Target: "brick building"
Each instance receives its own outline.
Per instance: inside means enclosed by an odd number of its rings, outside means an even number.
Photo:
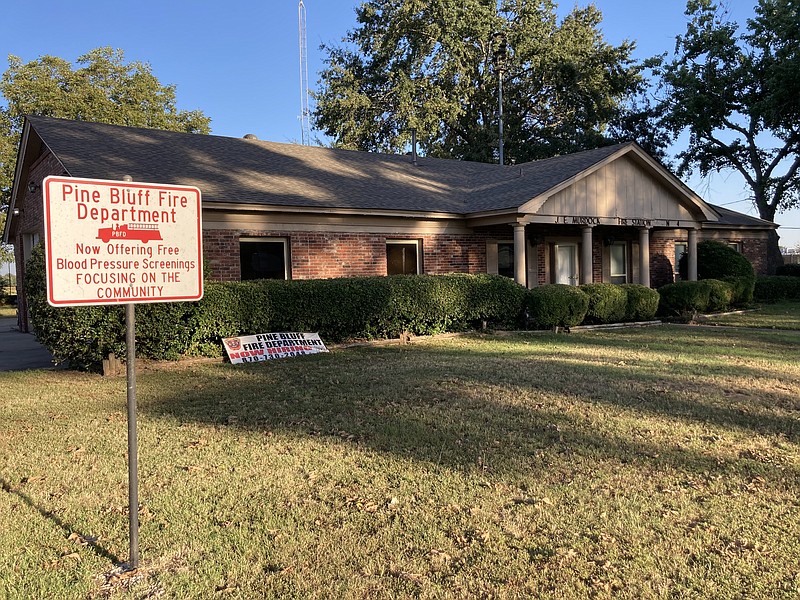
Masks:
[[[198,186],[203,196],[203,239],[205,263],[212,279],[228,281],[259,278],[304,279],[408,273],[501,273],[529,287],[551,283],[639,283],[656,287],[673,281],[681,252],[688,252],[690,279],[696,276],[695,244],[702,239],[715,239],[733,245],[752,262],[758,273],[766,269],[767,239],[775,224],[710,205],[633,142],[523,164],[506,166],[405,155],[387,155],[260,141],[249,135],[242,139],[188,134],[30,116],[25,123],[4,239],[15,245],[19,289],[22,293],[26,258],[43,235],[42,180],[49,175],[114,180],[130,175],[134,181]],[[20,328],[28,330],[24,293],[20,294]]]

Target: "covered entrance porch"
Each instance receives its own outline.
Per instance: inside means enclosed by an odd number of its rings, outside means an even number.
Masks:
[[[672,174],[635,144],[625,146],[589,166],[578,164],[573,172],[565,166],[562,173],[551,173],[546,169],[548,161],[537,163],[543,174],[553,178],[515,206],[505,210],[473,214],[468,224],[478,231],[486,231],[491,236],[487,243],[487,272],[510,275],[519,283],[528,287],[551,283],[575,285],[597,282],[641,284],[650,287],[669,282],[677,269],[676,253],[679,247],[688,253],[688,277],[694,281],[697,277],[697,252],[698,232],[705,226],[720,219],[713,209]]]
[[[487,243],[487,272],[505,275],[528,287],[553,283],[572,285],[600,282],[617,284],[634,283],[650,287],[666,284],[664,273],[668,273],[671,281],[672,273],[677,270],[677,260],[683,248],[687,251],[689,280],[697,280],[697,228],[691,226],[684,228],[648,225],[634,226],[607,225],[602,223],[548,225],[516,223],[506,228],[508,235],[494,235]]]

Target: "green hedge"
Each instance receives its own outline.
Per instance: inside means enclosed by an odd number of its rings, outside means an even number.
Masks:
[[[800,264],[795,263],[793,264],[785,264],[777,267],[775,274],[779,276],[787,276],[800,277]]]
[[[585,324],[604,324],[624,321],[627,310],[627,304],[628,300],[626,291],[618,285],[607,283],[591,283],[582,285],[579,288],[588,296],[589,304],[584,320]]]
[[[721,312],[727,310],[731,307],[733,296],[733,287],[728,283],[720,280],[712,279],[705,279],[697,282],[698,285],[708,288],[709,296],[708,304],[705,310],[708,312]]]
[[[732,293],[731,302],[732,306],[745,306],[750,305],[753,301],[756,278],[748,276],[725,276],[720,279],[731,285]]]
[[[546,329],[557,327],[573,327],[583,322],[589,306],[589,298],[586,293],[577,287],[563,284],[553,284],[529,289],[525,299],[525,308],[528,325],[535,328]]]
[[[514,328],[519,327],[526,295],[526,289],[502,275],[455,275],[373,277],[288,281],[267,280],[230,283],[207,282],[200,302],[140,304],[136,308],[137,356],[157,359],[176,359],[183,355],[218,356],[222,354],[221,338],[238,335],[279,331],[318,331],[325,341],[336,342],[351,339],[394,337],[405,331],[419,336],[484,326]],[[73,368],[96,370],[109,353],[124,355],[124,309],[120,306],[53,308],[46,301],[43,251],[37,248],[27,266],[26,287],[32,319],[38,339],[60,360],[68,360]]]
[[[638,285],[589,284],[578,287],[554,284],[527,290],[508,278],[495,275],[450,274],[284,281],[266,280],[229,283],[207,282],[201,302],[140,304],[136,309],[137,355],[154,359],[176,359],[185,355],[220,356],[223,352],[221,338],[265,332],[288,331],[316,331],[328,342],[395,337],[404,332],[422,335],[487,327],[513,329],[523,324],[539,329],[614,322],[651,320],[657,313],[668,316],[682,316],[720,307],[738,294],[747,295],[749,280],[733,277],[729,283],[712,280],[672,284],[657,291]],[[53,308],[46,303],[43,251],[37,248],[27,266],[26,286],[33,325],[39,339],[60,360],[68,360],[73,368],[96,370],[110,351],[120,356],[124,355],[124,309],[120,306]],[[737,282],[742,290],[735,292]]]
[[[711,288],[693,281],[682,281],[662,286],[658,291],[660,298],[658,314],[665,317],[677,317],[681,318],[692,317],[698,313],[704,313],[708,307]]]
[[[731,298],[727,298],[728,293],[727,289],[716,284],[711,284],[710,295],[710,305],[704,309],[713,312],[724,310],[732,306],[745,306],[753,302],[753,293],[755,285],[755,275],[752,265],[744,256],[728,245],[712,240],[707,240],[697,244],[698,274],[698,280],[712,280],[726,282],[731,288]],[[687,281],[688,257],[684,254],[680,259],[679,268],[682,279]]]
[[[774,302],[782,300],[800,300],[800,277],[788,276],[766,276],[758,277],[755,283],[755,287],[754,296],[757,301],[764,302]]]
[[[735,284],[744,285],[738,278],[733,278],[731,282],[712,279],[706,279],[698,281],[684,281],[671,284],[659,288],[660,300],[658,314],[664,317],[690,318],[698,313],[713,312],[722,312],[732,307],[737,292]]]
[[[739,277],[755,277],[752,265],[744,256],[733,248],[720,242],[711,240],[705,240],[697,244],[697,259],[698,279],[719,279],[730,276]],[[683,254],[679,261],[679,270],[682,281],[688,280],[688,254]]]
[[[624,321],[649,321],[654,319],[657,313],[660,299],[658,291],[639,284],[624,284],[619,286],[621,289],[625,290],[627,299]]]
[[[117,307],[54,308],[47,303],[44,258],[44,254],[41,245],[33,249],[31,257],[26,265],[25,286],[29,311],[37,339],[52,352],[54,359],[59,361],[68,359],[73,367],[79,369],[87,369],[96,368],[109,353],[114,353],[118,356],[124,356],[125,350],[124,338],[125,334],[124,308]]]

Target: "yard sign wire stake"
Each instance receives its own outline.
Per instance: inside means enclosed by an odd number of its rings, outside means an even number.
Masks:
[[[129,543],[130,549],[129,568],[133,570],[138,568],[139,559],[138,544],[138,447],[136,413],[135,335],[135,305],[128,302],[125,306],[126,326],[126,348],[127,402],[128,446],[129,518]]]

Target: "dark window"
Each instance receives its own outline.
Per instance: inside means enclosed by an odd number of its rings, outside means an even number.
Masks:
[[[267,241],[240,241],[241,280],[265,279],[287,279],[286,258],[286,240],[271,240]]]
[[[387,242],[386,253],[387,251],[387,275],[406,274],[418,274],[418,246],[417,242]]]
[[[513,243],[498,243],[498,274],[511,278],[515,277],[514,268],[514,247]]]
[[[627,283],[627,269],[628,265],[627,254],[627,243],[621,242],[613,243],[609,248],[610,262],[610,269],[611,283],[616,284],[623,284]]]

